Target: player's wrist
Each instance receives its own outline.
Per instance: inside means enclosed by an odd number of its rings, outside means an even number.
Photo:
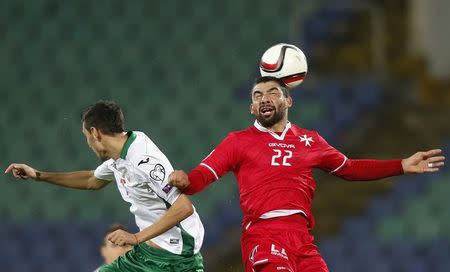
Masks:
[[[41,181],[42,179],[42,173],[40,171],[36,170],[35,171],[35,176],[34,180],[37,181]]]
[[[410,171],[408,171],[407,163],[407,159],[402,159],[401,161],[401,165],[403,173],[404,174],[410,174]]]
[[[133,234],[135,241],[135,245],[137,245],[141,242],[138,241],[140,241],[137,235],[135,234]]]

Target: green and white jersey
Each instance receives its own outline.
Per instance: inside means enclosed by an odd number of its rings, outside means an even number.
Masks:
[[[128,134],[128,139],[124,145],[120,158],[116,160],[111,159],[98,166],[94,173],[97,178],[109,181],[115,180],[118,188],[123,199],[131,204],[130,210],[135,216],[135,220],[138,227],[142,230],[156,222],[168,209],[177,199],[181,193],[176,187],[173,187],[168,184],[168,176],[174,169],[167,158],[151,140],[143,132],[131,131],[126,134]],[[201,221],[194,207],[194,213],[190,216],[171,229],[155,238],[150,240],[166,250],[175,254],[189,256],[199,252],[204,238],[204,229]]]

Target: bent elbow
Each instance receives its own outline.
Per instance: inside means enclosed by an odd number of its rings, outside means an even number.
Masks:
[[[191,204],[184,205],[182,209],[179,213],[179,214],[182,219],[180,220],[183,220],[187,218],[193,214],[194,213],[194,209],[192,204],[190,203]]]
[[[340,178],[347,182],[350,182],[356,180],[352,178],[353,177],[345,176],[340,176]]]
[[[97,186],[88,185],[86,189],[90,191],[95,191],[101,189],[101,187]]]
[[[190,205],[186,205],[185,210],[184,208],[184,213],[186,217],[186,218],[190,216],[194,213],[194,208],[192,204],[192,202]]]
[[[359,181],[360,179],[349,176],[341,176],[340,178],[347,182],[350,182]]]
[[[176,207],[177,212],[180,217],[182,217],[183,220],[188,217],[194,213],[195,209],[192,203],[189,198],[185,195],[182,194],[177,200],[174,204]]]
[[[97,182],[93,181],[95,182],[88,182],[86,186],[86,189],[89,190],[99,190],[106,186],[106,184],[101,182]]]

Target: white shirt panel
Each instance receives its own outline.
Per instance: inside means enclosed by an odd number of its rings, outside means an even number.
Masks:
[[[110,180],[112,174],[123,199],[131,204],[130,210],[135,216],[136,225],[142,230],[159,220],[168,209],[177,199],[181,193],[177,188],[168,185],[168,175],[173,172],[173,168],[167,158],[151,140],[143,132],[133,132],[135,136],[134,140],[128,147],[125,158],[120,158],[116,160],[110,160],[106,161],[95,170],[95,176],[100,179]],[[178,227],[175,227],[162,234],[152,239],[152,242],[169,251],[176,254],[181,254],[184,244],[182,237],[182,230]],[[203,241],[204,229],[198,214],[195,212],[180,223],[186,233],[194,238],[194,254],[199,251]],[[126,148],[127,144],[123,147]]]

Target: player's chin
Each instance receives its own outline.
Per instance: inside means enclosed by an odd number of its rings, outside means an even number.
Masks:
[[[271,121],[272,117],[267,117],[260,115],[261,116],[257,116],[259,117],[257,118],[260,124],[264,126],[266,126],[266,125],[271,123]]]
[[[274,125],[275,122],[273,113],[271,116],[267,116],[259,115],[257,119],[258,119],[258,122],[264,127],[268,128]]]

